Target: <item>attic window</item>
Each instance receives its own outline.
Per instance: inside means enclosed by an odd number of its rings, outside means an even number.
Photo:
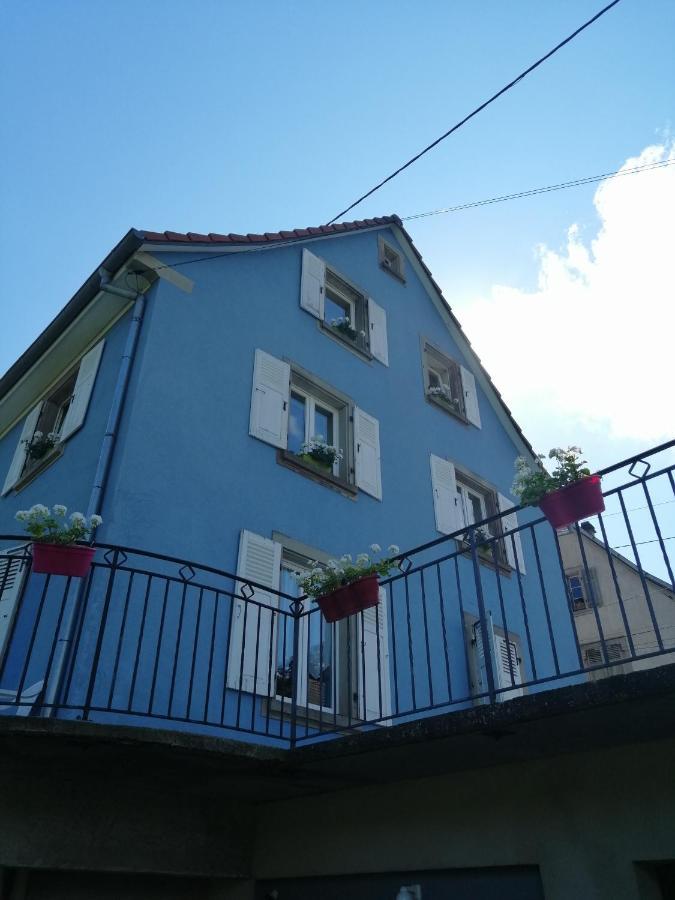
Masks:
[[[385,241],[380,237],[378,242],[379,246],[379,258],[380,266],[401,281],[405,281],[403,256],[396,249]]]

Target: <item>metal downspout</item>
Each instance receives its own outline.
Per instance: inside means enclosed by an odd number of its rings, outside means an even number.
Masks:
[[[145,294],[125,290],[107,283],[109,276],[102,274],[101,291],[135,300],[133,311],[118,375],[106,429],[101,446],[97,468],[87,510],[87,517],[101,512],[116,439],[136,352],[145,309]],[[43,702],[43,717],[54,717],[58,700],[71,659],[71,645],[80,614],[87,579],[81,579],[74,601],[63,624]]]

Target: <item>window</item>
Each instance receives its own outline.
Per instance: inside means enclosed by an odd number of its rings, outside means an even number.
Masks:
[[[367,303],[365,297],[352,288],[341,278],[329,269],[326,269],[325,294],[323,323],[336,335],[359,349],[367,352],[369,348]]]
[[[404,261],[401,253],[388,243],[380,236],[378,240],[379,260],[380,266],[401,281],[405,281],[404,268]]]
[[[485,526],[485,545],[478,544],[478,552],[486,559],[494,561],[491,547],[495,547],[498,563],[518,570],[524,575],[526,571],[521,536],[518,527],[517,514],[507,512],[514,504],[505,496],[479,478],[456,466],[449,460],[431,454],[431,479],[436,525],[437,530],[444,534],[455,535],[458,541],[464,541],[463,529],[501,512],[501,517]],[[496,543],[489,543],[490,536],[500,538]]]
[[[577,613],[592,609],[594,602],[596,606],[600,605],[596,578],[593,570],[590,569],[585,572],[582,570],[576,570],[564,573],[567,586],[569,599],[573,612]]]
[[[306,617],[302,623],[303,630],[301,644],[302,659],[300,664],[298,691],[300,703],[310,708],[333,712],[336,707],[338,691],[336,674],[337,644],[339,639],[340,625],[335,626],[326,622],[322,615],[315,614]],[[277,628],[275,654],[276,659],[274,692],[276,697],[282,699],[291,699],[294,663],[293,654],[293,622],[289,616],[280,616]],[[281,575],[281,591],[296,596],[302,595],[292,573],[309,571],[315,561],[285,549],[282,552]],[[280,597],[280,609],[289,610],[290,601]]]
[[[601,642],[582,646],[583,652],[584,664],[588,667],[616,663],[628,657],[626,645],[623,640],[609,639],[605,641],[605,646],[607,654],[606,662]]]
[[[439,407],[463,420],[480,428],[481,424],[475,380],[471,372],[441,352],[425,340],[422,347],[425,393],[427,398]]]
[[[259,439],[280,448],[280,461],[355,493],[356,487],[380,500],[382,496],[378,421],[354,405],[350,398],[298,366],[280,360],[261,350],[256,350],[255,357],[249,433]]]
[[[19,482],[32,473],[36,473],[55,457],[62,446],[84,423],[105,341],[101,341],[88,352],[73,369],[66,373],[41,401],[28,413],[1,494],[6,494]]]
[[[487,612],[487,635],[489,643],[495,689],[505,689],[496,695],[497,703],[523,695],[523,688],[519,687],[523,681],[522,662],[518,636],[511,632],[507,635],[503,628],[494,624],[492,614]],[[488,687],[482,629],[479,620],[467,613],[465,619],[472,647],[473,679],[477,694],[487,692]]]
[[[263,696],[282,704],[291,701],[294,676],[297,670],[297,703],[310,714],[314,711],[327,722],[338,723],[360,719],[384,721],[391,712],[388,615],[386,597],[376,608],[330,625],[311,603],[306,607],[315,611],[298,619],[298,658],[296,662],[294,647],[294,620],[289,614],[291,601],[276,592],[300,597],[300,592],[292,573],[328,562],[329,556],[276,532],[271,540],[244,529],[240,538],[237,575],[240,580],[233,598],[226,687]],[[259,588],[246,583],[246,578],[255,581]]]
[[[324,260],[303,248],[300,300],[301,307],[319,320],[322,328],[360,353],[388,365],[387,319],[385,309],[349,282],[347,278],[327,265]]]

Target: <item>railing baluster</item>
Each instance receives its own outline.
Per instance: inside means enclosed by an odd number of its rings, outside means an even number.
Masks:
[[[479,565],[476,541],[476,527],[471,527],[468,533],[469,537],[470,548],[477,598],[479,625],[481,632],[483,655],[487,684],[487,692],[490,703],[494,703],[496,699],[496,687],[492,653],[490,649],[492,645],[492,636],[488,631],[488,621],[483,592]]]
[[[598,519],[602,533],[604,546],[613,580],[617,597],[619,608],[627,638],[632,659],[636,657],[635,647],[633,642],[632,631],[629,624],[622,594],[615,568],[613,555],[609,544],[602,514],[598,514]]]
[[[154,662],[151,688],[148,706],[148,715],[152,714],[159,661],[162,647],[163,634],[169,588],[170,582],[165,578],[165,586],[163,596],[161,617]]]
[[[558,533],[554,530],[554,538],[561,576],[566,598],[569,618],[575,645],[579,668],[581,670],[584,666],[573,609],[572,597],[564,570],[564,566]]]
[[[415,677],[413,646],[411,624],[409,585],[409,577],[407,572],[404,577],[405,596],[406,618],[408,641],[409,668],[411,681],[412,710],[417,709]]]
[[[560,668],[551,619],[546,589],[543,574],[539,550],[535,532],[533,528],[532,532],[533,548],[534,548],[538,574],[548,631],[554,663],[554,667],[556,675],[560,675]]]
[[[523,589],[521,570],[518,561],[518,557],[514,534],[510,535],[513,557],[516,562],[516,568],[515,570],[525,631],[532,676],[535,681],[537,677],[537,671],[529,623],[529,617]],[[572,622],[577,647],[577,651],[579,651],[578,641],[576,637],[576,631]],[[581,656],[578,652],[579,660],[581,666]],[[560,560],[560,550],[558,546],[558,555]],[[563,563],[560,561],[561,569]],[[557,534],[556,536],[556,545],[557,543]]]
[[[648,609],[655,633],[658,645],[660,651],[664,651],[664,647],[654,609],[647,581],[641,563],[635,540],[623,496],[623,490],[618,490],[618,496],[629,537],[636,564],[643,589]]]
[[[215,651],[215,644],[218,614],[220,607],[220,592],[215,591],[213,601],[213,613],[211,627],[211,634],[209,650],[209,658],[207,672],[207,679],[205,695],[204,712],[203,717],[205,721],[209,721],[209,711],[211,695],[211,687],[213,671],[213,659]],[[225,697],[226,691],[226,680],[227,674],[225,669],[223,677],[223,697]]]
[[[119,551],[114,551],[108,578],[108,583],[105,596],[103,608],[99,625],[96,644],[91,666],[91,671],[83,711],[83,719],[87,721],[91,704],[96,678],[98,674],[98,666],[105,629],[107,622],[107,617],[112,595],[112,591],[117,569],[119,558]]]
[[[396,642],[395,602],[394,601],[393,584],[390,580],[387,586],[388,594],[390,598],[391,622],[392,648],[391,658],[393,663],[394,698],[395,712],[397,715],[400,710],[399,700],[398,677],[398,668]]]
[[[433,707],[434,703],[433,682],[432,676],[428,622],[425,584],[424,577],[424,570],[420,570],[420,582],[422,602],[422,606],[426,656],[429,694],[429,702]]]
[[[189,719],[191,711],[195,669],[197,654],[200,632],[200,626],[204,588],[200,588],[198,597],[197,614],[195,628],[195,635],[194,639],[189,681],[186,713]]]
[[[135,689],[145,628],[147,617],[147,609],[152,583],[152,576],[148,576],[144,598],[139,635],[138,637],[132,676],[129,693],[128,702],[128,710],[131,711]]]
[[[121,649],[124,637],[129,601],[134,579],[134,572],[131,572],[129,578],[123,609],[123,615],[120,627],[115,656],[115,660],[110,682],[110,688],[108,698],[108,706],[112,707],[112,702],[119,664]]]
[[[643,479],[642,484],[643,489],[650,513],[651,518],[655,529],[665,565],[667,569],[672,589],[675,591],[675,580],[667,551],[655,511],[647,483]]]
[[[589,588],[590,601],[595,620],[602,651],[606,664],[609,664],[609,659],[604,632],[600,615],[598,609],[594,591],[592,587],[592,582],[584,545],[581,535],[581,528],[577,522],[575,525],[575,531],[582,561],[582,565],[585,581]]]
[[[448,695],[448,701],[452,703],[452,684],[449,659],[445,610],[445,603],[441,579],[440,564],[436,564],[439,602],[439,607],[445,666]]]

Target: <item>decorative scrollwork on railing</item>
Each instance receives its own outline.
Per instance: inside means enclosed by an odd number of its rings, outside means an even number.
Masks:
[[[640,459],[633,462],[628,470],[629,475],[638,480],[644,479],[651,469],[651,464],[645,460]],[[640,473],[634,468],[639,465],[643,466],[644,468]]]
[[[247,582],[241,583],[240,592],[241,596],[246,600],[252,599],[255,593],[255,590],[253,586]]]
[[[115,550],[111,549],[106,552],[103,557],[106,563],[111,566],[119,566],[123,565],[127,562],[128,558],[127,554],[121,550]]]
[[[183,581],[187,582],[191,580],[195,577],[195,571],[192,566],[188,565],[183,565],[179,570],[179,575]]]

